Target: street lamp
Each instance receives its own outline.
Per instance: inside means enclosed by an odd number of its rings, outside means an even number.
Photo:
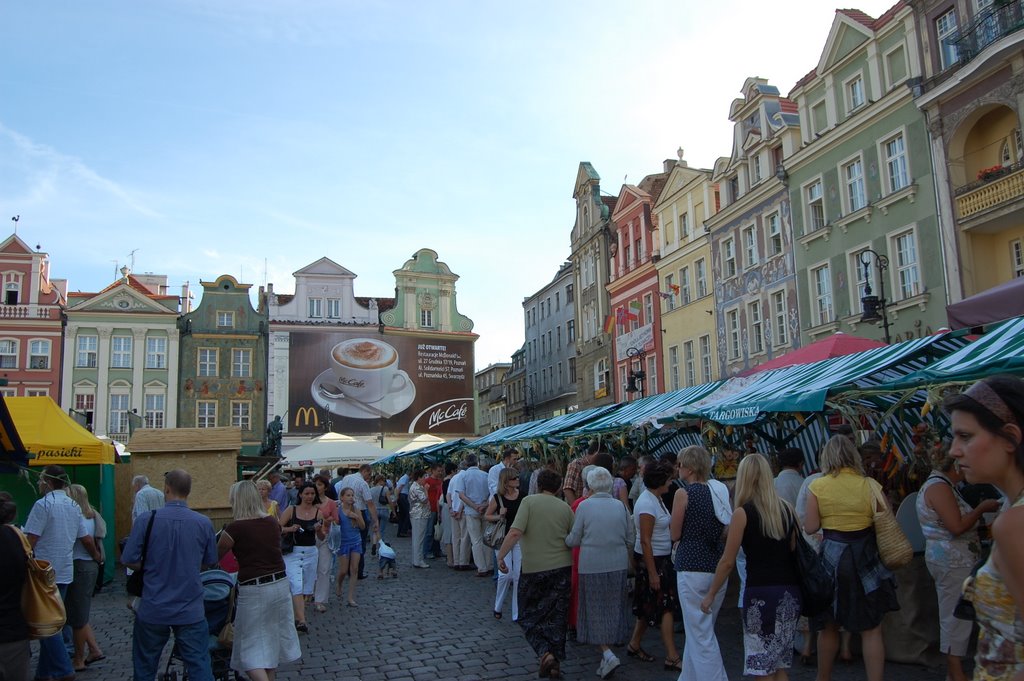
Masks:
[[[864,289],[864,295],[861,299],[863,313],[860,322],[865,323],[876,323],[880,320],[883,324],[884,336],[886,344],[891,344],[890,328],[886,310],[888,302],[885,298],[884,281],[884,274],[889,264],[889,259],[884,255],[880,254],[872,249],[868,248],[863,251],[860,256],[860,261],[863,267],[865,284]],[[870,283],[870,263],[873,254],[879,274],[879,296],[872,295],[872,291]]]
[[[634,347],[630,347],[625,351],[630,361],[630,371],[625,391],[629,393],[639,392],[642,399],[644,396],[644,383],[646,376],[644,369],[644,364],[646,356],[646,352],[642,349]],[[632,369],[634,359],[639,361],[639,368],[635,370]]]

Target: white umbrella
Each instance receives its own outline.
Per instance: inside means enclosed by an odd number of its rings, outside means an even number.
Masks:
[[[320,468],[355,467],[367,463],[372,463],[381,456],[382,450],[376,445],[337,433],[327,433],[286,452],[282,467],[309,467]]]
[[[385,451],[384,454],[394,453],[395,454],[413,451],[432,445],[446,441],[442,438],[428,434],[420,434],[414,438],[400,445]]]

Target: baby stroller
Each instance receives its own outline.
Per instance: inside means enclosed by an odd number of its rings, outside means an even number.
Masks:
[[[235,577],[222,570],[212,569],[201,573],[201,579],[203,587],[205,616],[210,633],[208,649],[210,655],[213,678],[219,681],[229,681],[232,677],[236,680],[240,678],[230,670],[231,649],[221,646],[217,640],[220,632],[231,616],[231,591],[235,585]],[[188,681],[187,668],[175,641],[164,674],[160,677],[162,681]],[[180,666],[180,671],[172,667],[176,665]]]

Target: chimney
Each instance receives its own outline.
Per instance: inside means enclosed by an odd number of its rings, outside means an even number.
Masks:
[[[671,172],[676,165],[676,161],[672,159],[665,159],[663,162],[663,169],[665,173]]]
[[[190,282],[186,280],[186,282],[182,284],[181,291],[181,300],[180,305],[182,314],[186,314],[192,312],[192,294],[190,291]]]

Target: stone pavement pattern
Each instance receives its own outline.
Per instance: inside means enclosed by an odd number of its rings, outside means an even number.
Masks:
[[[283,681],[349,679],[368,681],[412,681],[504,679],[524,681],[537,678],[537,660],[517,625],[511,621],[510,600],[506,601],[503,620],[492,618],[494,581],[475,577],[473,572],[455,572],[446,568],[443,559],[431,561],[431,569],[412,569],[408,559],[408,539],[397,540],[399,579],[376,580],[376,557],[371,557],[370,578],[360,582],[357,594],[358,608],[342,607],[332,593],[328,612],[321,614],[308,610],[309,635],[300,635],[303,660],[280,668],[277,678]],[[79,681],[120,681],[131,678],[131,619],[121,578],[95,596],[91,617],[98,641],[108,658],[78,674]],[[677,673],[663,670],[664,650],[655,631],[647,632],[643,647],[658,659],[647,664],[626,656],[625,646],[614,649],[623,663],[609,678],[628,681],[669,680],[677,678]],[[742,641],[738,609],[724,607],[716,627],[729,679],[742,679]],[[562,667],[564,679],[595,679],[599,658],[595,647],[569,643]],[[888,663],[885,678],[903,681],[939,681],[945,677],[942,669]],[[837,681],[863,680],[863,666],[858,659],[854,665],[837,665],[833,678]],[[802,667],[796,657],[789,677],[796,681],[812,681],[816,675],[813,667]]]

